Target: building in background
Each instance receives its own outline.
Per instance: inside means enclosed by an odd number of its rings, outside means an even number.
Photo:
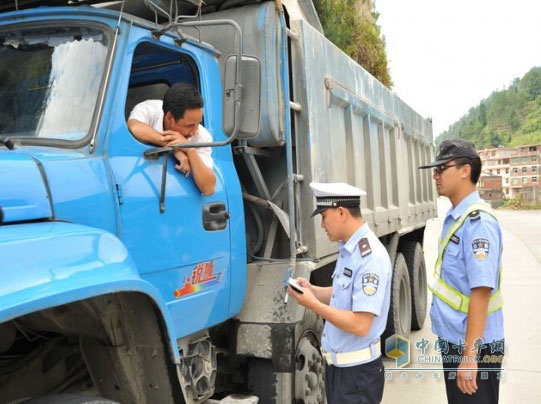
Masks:
[[[478,184],[478,188],[481,198],[486,201],[491,203],[492,207],[496,208],[502,205],[503,202],[506,198],[502,189],[502,176],[496,175],[487,175],[483,173],[480,178]]]
[[[494,175],[501,177],[501,189],[506,198],[511,198],[511,183],[510,168],[511,156],[517,152],[515,148],[500,147],[502,148],[485,149],[478,152],[481,158],[483,167],[483,176],[487,175],[490,176]]]
[[[480,150],[479,152],[483,165],[483,172],[479,184],[479,189],[480,193],[485,200],[489,201],[495,206],[501,205],[502,198],[509,199],[520,198],[525,205],[535,205],[540,203],[539,176],[541,153],[541,144],[533,145],[519,146],[514,148],[504,147]],[[498,187],[501,192],[497,192]]]

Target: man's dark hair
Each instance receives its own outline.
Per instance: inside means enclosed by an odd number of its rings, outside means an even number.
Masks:
[[[481,174],[482,166],[481,159],[477,157],[478,158],[460,158],[455,161],[456,165],[462,166],[467,164],[471,166],[471,172],[470,179],[473,184],[477,184]]]
[[[358,217],[362,217],[361,211],[360,207],[346,207],[349,211],[352,216],[358,218]]]
[[[199,90],[191,84],[183,82],[172,85],[165,94],[163,100],[163,111],[165,115],[169,111],[176,120],[183,118],[186,110],[197,109],[203,108],[204,102]]]

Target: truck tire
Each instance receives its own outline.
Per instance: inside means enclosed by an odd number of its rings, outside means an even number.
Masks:
[[[411,330],[421,330],[425,321],[427,310],[427,280],[426,267],[423,250],[421,244],[415,240],[404,243],[402,251],[404,255],[408,269],[411,285],[412,316],[411,317]]]
[[[409,340],[411,325],[411,292],[409,275],[407,265],[403,254],[399,252],[396,256],[393,270],[391,286],[391,298],[386,330],[384,333],[384,339],[395,334],[397,334]]]
[[[295,354],[296,363],[295,382],[295,393],[293,402],[297,403],[314,404],[326,404],[326,399],[324,385],[324,362],[319,347],[319,336],[315,339],[315,335],[309,332],[301,338]]]
[[[33,399],[26,401],[24,401],[20,404],[119,404],[118,402],[110,400],[105,398],[85,396],[81,395],[69,394],[60,394],[58,395],[49,395]]]
[[[324,364],[319,348],[319,343],[323,328],[323,320],[310,310],[305,310],[303,321],[297,324],[295,333],[296,337],[295,363],[296,365],[293,374],[287,373],[276,373],[272,360],[257,358],[250,358],[248,362],[249,369],[248,380],[250,392],[259,398],[258,404],[287,404],[292,403],[315,404],[326,404],[326,399],[324,387]],[[289,390],[293,383],[292,391]]]

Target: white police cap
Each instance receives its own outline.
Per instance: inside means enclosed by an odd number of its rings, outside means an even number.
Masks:
[[[345,183],[323,183],[311,182],[310,187],[316,199],[316,208],[311,217],[329,208],[344,207],[360,207],[360,197],[366,195],[365,191],[361,189]]]

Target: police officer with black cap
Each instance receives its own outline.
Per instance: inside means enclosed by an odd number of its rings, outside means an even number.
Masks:
[[[333,275],[332,287],[321,287],[313,285],[305,278],[297,278],[301,293],[289,286],[289,294],[300,304],[312,310],[326,320],[321,343],[323,356],[326,362],[325,380],[327,404],[364,403],[381,403],[384,386],[384,368],[381,356],[380,338],[385,329],[390,302],[390,291],[392,267],[387,250],[365,222],[360,212],[360,197],[366,194],[363,190],[344,183],[311,183],[310,186],[316,199],[316,208],[312,215],[321,214],[321,225],[327,233],[329,240],[339,242],[339,255]]]
[[[481,161],[473,143],[462,139],[442,141],[435,161],[419,168],[431,168],[439,195],[448,197],[452,205],[445,217],[439,244],[439,252],[430,286],[433,296],[430,314],[433,332],[437,335],[443,362],[448,403],[459,404],[465,403],[494,404],[498,402],[500,373],[504,351],[504,339],[502,303],[500,291],[502,247],[502,233],[493,211],[480,197],[476,187],[481,171]]]

